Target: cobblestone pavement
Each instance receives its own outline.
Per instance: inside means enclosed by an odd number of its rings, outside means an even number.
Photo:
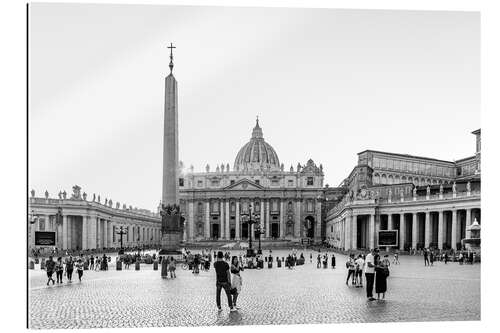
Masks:
[[[160,279],[160,271],[152,271],[152,265],[141,264],[141,270],[116,271],[114,264],[105,272],[85,271],[81,284],[74,273],[74,283],[46,287],[45,272],[38,270],[30,271],[30,328],[87,328],[234,325],[340,323],[410,321],[435,321],[480,320],[480,265],[462,265],[437,262],[434,267],[424,267],[422,257],[400,257],[401,265],[392,265],[385,301],[367,302],[365,295],[366,290],[345,285],[345,256],[337,255],[337,269],[317,269],[315,259],[309,264],[309,253],[305,252],[306,264],[293,269],[279,268],[242,271],[243,287],[238,303],[240,310],[230,314],[224,292],[221,296],[224,311],[218,314],[215,302],[215,273],[213,268],[196,276],[178,267],[176,280]]]

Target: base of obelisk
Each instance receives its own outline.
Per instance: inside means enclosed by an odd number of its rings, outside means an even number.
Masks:
[[[161,240],[161,250],[159,251],[159,255],[170,255],[174,256],[182,255],[181,247],[182,235],[182,231],[170,231],[167,233],[163,233]],[[174,258],[177,259],[179,258]]]

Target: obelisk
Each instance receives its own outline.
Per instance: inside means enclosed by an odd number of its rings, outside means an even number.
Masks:
[[[182,218],[180,214],[179,200],[178,145],[178,121],[177,82],[173,74],[173,51],[174,47],[171,42],[170,47],[170,73],[165,79],[164,130],[163,153],[163,171],[162,194],[162,207],[161,211],[162,221],[162,237],[161,242],[162,248],[159,254],[178,254],[183,233],[183,225]]]

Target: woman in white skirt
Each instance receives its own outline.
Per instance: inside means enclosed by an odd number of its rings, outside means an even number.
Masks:
[[[233,256],[232,258],[231,265],[231,287],[232,301],[233,305],[236,309],[240,309],[241,308],[237,306],[237,300],[238,296],[241,292],[242,280],[240,273],[243,270],[241,266],[237,256]]]

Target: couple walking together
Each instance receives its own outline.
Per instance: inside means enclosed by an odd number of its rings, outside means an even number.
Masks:
[[[214,265],[216,272],[216,302],[219,312],[222,311],[220,295],[223,288],[225,292],[228,300],[228,305],[231,312],[236,311],[240,308],[236,304],[238,296],[241,292],[242,280],[239,272],[243,270],[237,256],[233,256],[231,260],[231,266],[224,259],[224,255],[220,250],[217,254],[217,259]]]

